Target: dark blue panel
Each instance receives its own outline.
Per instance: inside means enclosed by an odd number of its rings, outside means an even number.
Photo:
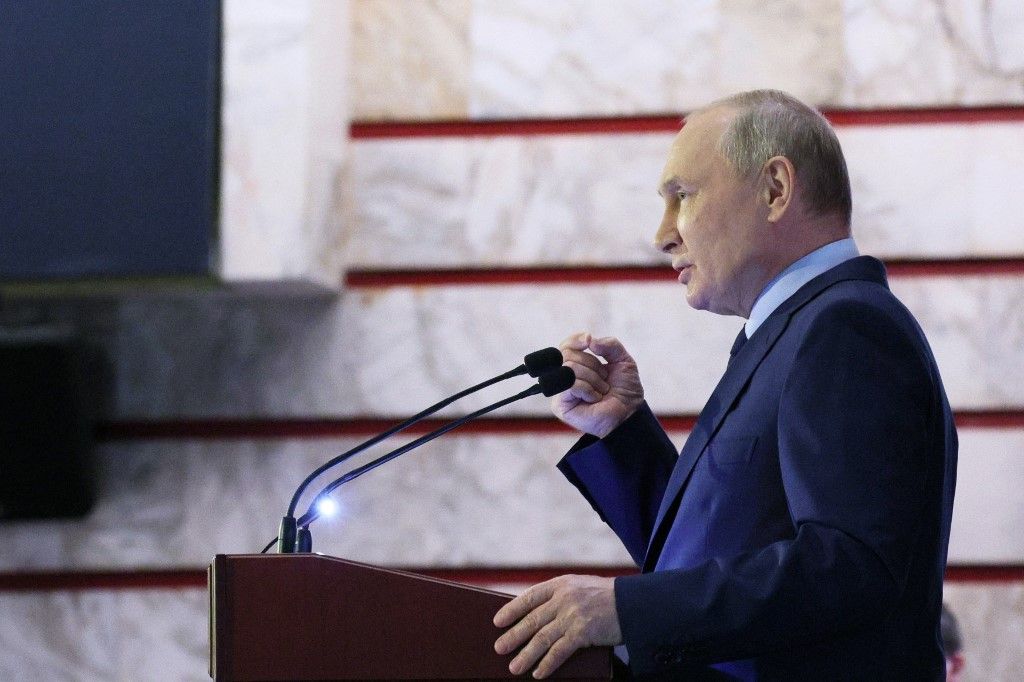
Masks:
[[[194,275],[210,273],[216,230],[219,116],[220,3],[215,0],[136,1],[0,0],[0,280],[44,280],[95,277]]]

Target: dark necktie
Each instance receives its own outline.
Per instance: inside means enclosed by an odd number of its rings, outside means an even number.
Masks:
[[[742,327],[739,332],[734,342],[730,351],[730,357],[729,362],[731,363],[737,354],[746,342],[747,338],[745,332],[745,327]]]

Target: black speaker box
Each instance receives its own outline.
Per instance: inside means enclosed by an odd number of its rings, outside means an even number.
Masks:
[[[87,386],[87,355],[85,349],[73,340],[64,338],[24,341],[0,340],[0,520],[71,518],[84,516],[92,508],[95,493],[92,466],[93,421]]]

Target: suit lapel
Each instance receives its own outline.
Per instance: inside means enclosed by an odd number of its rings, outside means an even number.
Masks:
[[[808,282],[775,310],[739,351],[726,370],[701,413],[679,456],[663,496],[643,567],[644,572],[653,570],[672,520],[666,518],[681,494],[694,468],[710,441],[733,406],[739,394],[787,326],[792,314],[818,294],[839,281],[854,279],[874,281],[886,286],[885,270],[881,262],[871,257],[862,256],[843,263]]]
[[[717,431],[722,421],[733,405],[737,397],[767,353],[781,334],[789,320],[789,315],[770,317],[744,345],[729,365],[702,411],[681,452],[668,483],[662,501],[643,569],[649,571],[660,550],[660,544],[664,539],[662,535],[667,529],[661,529],[667,513],[680,493],[711,438]]]

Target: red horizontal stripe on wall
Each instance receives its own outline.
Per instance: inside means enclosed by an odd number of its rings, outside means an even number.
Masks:
[[[644,281],[673,282],[678,275],[667,264],[663,266],[643,266],[539,267],[499,267],[421,270],[365,270],[353,269],[346,272],[346,285],[351,287],[437,286],[462,285],[557,284],[587,284]]]
[[[171,439],[254,439],[299,438],[364,437],[380,433],[395,425],[400,419],[358,418],[349,419],[251,418],[247,419],[205,419],[113,421],[99,423],[94,434],[99,442]],[[456,432],[466,435],[571,434],[574,430],[551,417],[510,417],[506,418],[481,418],[463,425]],[[959,428],[991,428],[1014,429],[1024,428],[1024,410],[981,411],[966,410],[956,412],[956,423]],[[690,431],[696,422],[697,414],[659,415],[659,420],[667,430],[678,432]],[[446,419],[427,419],[402,432],[411,435],[422,435],[447,423]]]
[[[352,269],[346,275],[346,285],[354,288],[369,287],[374,288],[389,287],[474,285],[545,284],[597,284],[621,282],[674,282],[677,274],[666,263],[665,265],[503,267],[474,267],[455,269]],[[940,259],[920,260],[892,259],[885,262],[890,277],[905,277],[1024,275],[1024,257],[1014,258]]]
[[[946,567],[946,582],[1011,582],[1024,581],[1024,565],[955,565]]]
[[[207,584],[207,571],[201,567],[159,570],[51,571],[33,571],[0,573],[0,592],[167,589],[205,589]],[[563,574],[581,574],[611,577],[636,573],[636,568],[628,566],[547,566],[543,567],[487,567],[441,568],[397,567],[404,570],[436,578],[477,585],[531,585]],[[970,583],[1007,583],[1024,581],[1024,565],[964,565],[948,567],[946,577],[947,582]]]
[[[908,108],[874,109],[826,109],[822,112],[834,126],[874,126],[897,125],[938,124],[969,124],[1003,122],[1024,122],[1024,106],[984,106],[979,107]]]
[[[886,260],[885,265],[889,275],[893,277],[977,276],[995,276],[1004,275],[1015,276],[1024,275],[1024,257],[1005,258],[971,258],[918,260],[900,259]]]
[[[957,428],[982,428],[1015,429],[1024,428],[1024,411],[1018,410],[1004,410],[1000,411],[990,410],[961,410],[954,413]]]
[[[682,122],[682,115],[663,115],[627,117],[539,118],[496,120],[445,120],[423,121],[367,122],[353,122],[350,127],[350,138],[355,139],[368,139],[422,137],[530,136],[541,135],[662,133],[678,131]]]
[[[542,135],[591,134],[669,133],[679,130],[683,114],[670,114],[612,117],[549,118],[533,118],[474,120],[386,121],[382,122],[356,121],[351,124],[349,136],[353,139],[367,139],[425,137],[521,136]],[[824,113],[834,126],[871,126],[925,124],[964,124],[1024,121],[1024,106],[991,106],[987,107],[968,107],[877,109],[825,109]]]

